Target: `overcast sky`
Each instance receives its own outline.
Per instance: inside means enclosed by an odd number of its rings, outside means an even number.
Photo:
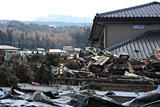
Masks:
[[[8,19],[12,20],[13,18],[14,20],[29,21],[36,19],[34,18],[46,16],[53,14],[60,15],[66,15],[82,17],[88,17],[95,18],[93,17],[97,14],[95,13],[101,13],[115,10],[129,7],[147,3],[154,1],[152,0],[0,0],[1,5],[0,6],[0,20],[4,19]],[[160,2],[160,0],[155,0],[158,1]]]

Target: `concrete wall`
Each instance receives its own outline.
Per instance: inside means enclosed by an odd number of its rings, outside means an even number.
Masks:
[[[105,25],[107,30],[105,31],[107,32],[106,45],[107,45],[106,48],[112,46],[116,44],[124,41],[139,35],[144,33],[145,31],[152,30],[160,30],[160,23],[159,25],[155,25],[157,26],[156,29],[154,28],[155,29],[151,28],[139,29],[135,29],[133,28],[133,24],[107,24]]]

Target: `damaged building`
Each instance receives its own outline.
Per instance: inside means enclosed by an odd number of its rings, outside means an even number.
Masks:
[[[160,103],[160,42],[160,2],[152,2],[147,4],[105,13],[97,14],[95,18],[90,37],[91,45],[99,45],[101,49],[90,47],[85,51],[80,50],[79,55],[75,54],[71,46],[64,46],[63,51],[59,49],[49,49],[48,53],[44,54],[38,54],[41,52],[37,52],[34,54],[27,54],[22,55],[18,54],[14,56],[8,54],[8,56],[2,53],[1,57],[1,65],[0,67],[2,84],[0,88],[0,106],[10,107],[14,106],[37,107],[75,107],[131,107],[140,107],[150,107],[154,106],[159,107]],[[156,54],[153,53],[156,49]]]
[[[118,10],[114,11],[97,14],[96,15],[93,22],[92,30],[90,36],[90,40],[91,46],[96,45],[98,45],[101,49],[105,49],[116,53],[116,54],[120,52],[128,52],[129,56],[132,58],[140,58],[144,59],[150,55],[151,54],[152,54],[155,49],[156,48],[160,47],[159,41],[160,29],[160,3],[158,2],[153,2],[146,4],[132,7]]]
[[[160,42],[159,44],[160,38],[160,31],[146,31],[146,32],[138,36],[132,38],[123,42],[119,43],[108,48],[106,50],[113,52],[116,54],[118,54],[120,52],[128,52],[131,59],[147,59],[154,54],[155,54],[155,49],[160,47]]]

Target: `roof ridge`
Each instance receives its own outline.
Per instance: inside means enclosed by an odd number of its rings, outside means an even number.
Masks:
[[[152,2],[143,4],[136,6],[134,6],[122,9],[115,10],[111,11],[98,14],[95,15],[98,16],[96,15],[100,16],[99,15],[111,14],[119,12],[126,11],[130,9],[131,10],[137,8],[145,7],[150,5],[153,4],[160,4],[160,2],[154,1]]]

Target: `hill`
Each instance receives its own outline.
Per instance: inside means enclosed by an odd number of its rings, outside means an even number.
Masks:
[[[82,23],[68,22],[47,22],[33,21],[19,21],[25,24],[35,24],[42,25],[46,25],[54,27],[60,27],[73,26],[85,27],[86,26],[92,26],[92,23]],[[10,22],[15,20],[0,20],[0,24],[8,24],[6,23]]]
[[[54,27],[45,25],[33,24],[35,23],[26,24],[22,22],[18,21],[5,21],[5,23],[1,23],[0,26],[0,40],[1,38],[0,44],[16,46],[22,49],[26,48],[30,49],[34,49],[38,47],[45,48],[45,49],[54,48],[62,48],[63,46],[70,45],[74,47],[84,48],[85,47],[89,45],[89,40],[88,40],[90,32],[90,26],[83,27],[75,26],[58,27]]]
[[[82,23],[68,22],[47,22],[33,21],[23,21],[23,23],[28,24],[32,23],[42,25],[46,25],[56,27],[60,27],[73,26],[85,27],[86,26],[92,26],[92,23]]]

